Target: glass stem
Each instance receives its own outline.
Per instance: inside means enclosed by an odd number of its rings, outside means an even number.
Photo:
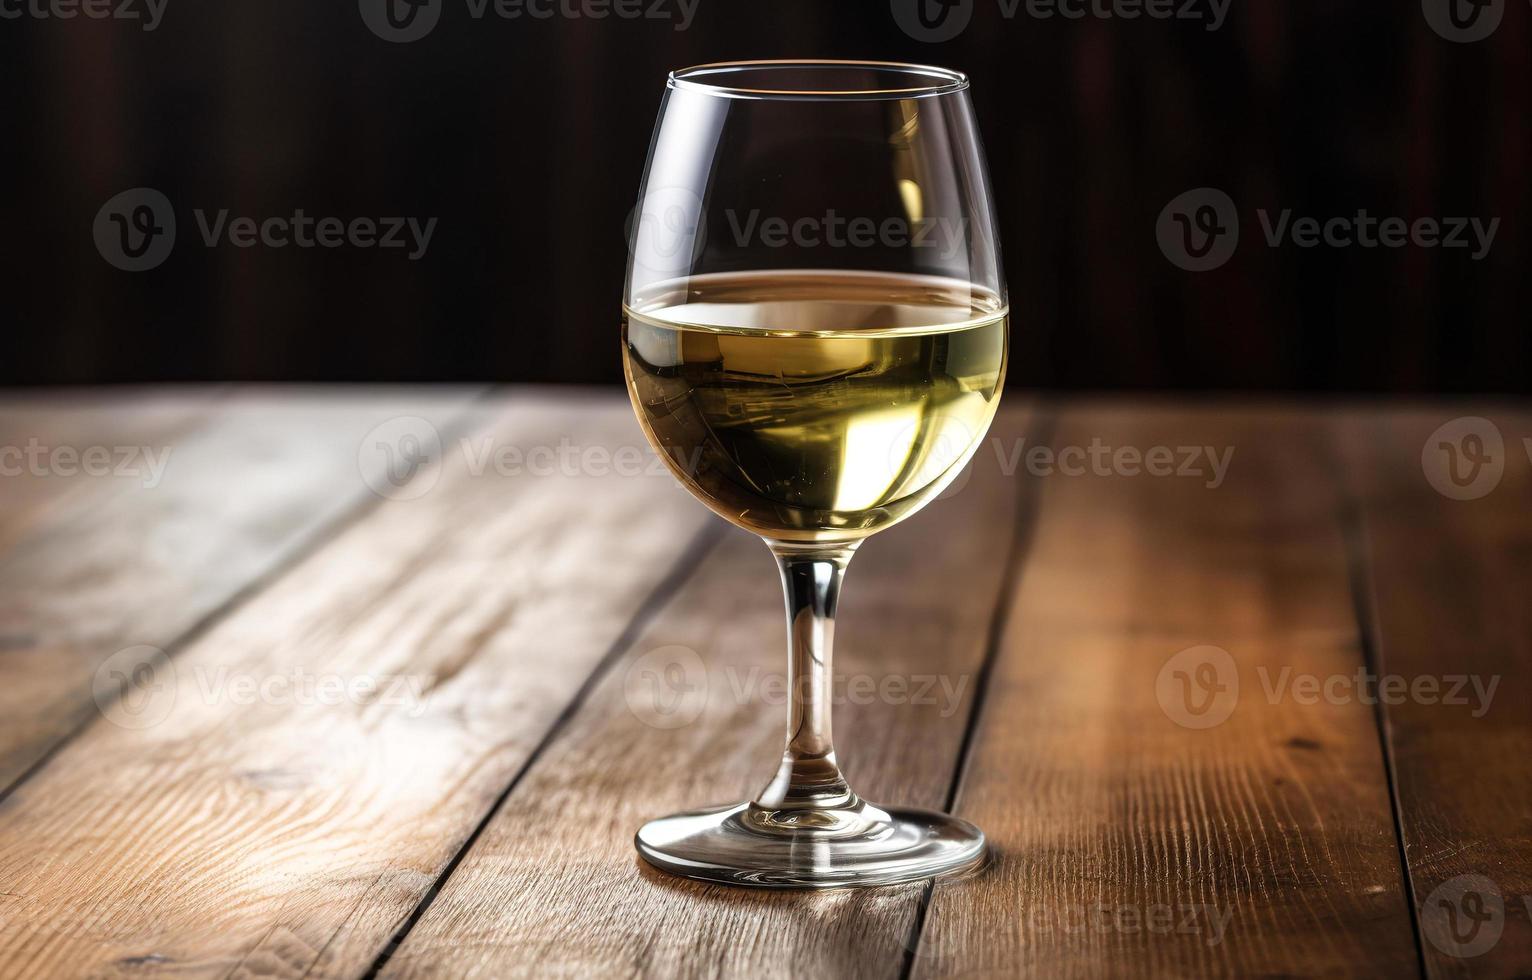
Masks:
[[[835,614],[843,575],[857,544],[832,547],[792,545],[779,542],[768,542],[778,561],[785,592],[789,645],[788,678],[789,712],[784,755],[777,773],[753,804],[761,820],[787,830],[829,825],[813,815],[826,811],[857,810],[861,802],[844,779],[836,761],[832,737],[833,677],[832,649]]]

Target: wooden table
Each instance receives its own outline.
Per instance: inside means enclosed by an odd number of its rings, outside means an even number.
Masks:
[[[757,791],[780,750],[783,623],[773,567],[762,545],[714,518],[655,468],[620,392],[563,389],[293,389],[4,394],[0,409],[0,956],[0,976],[718,976],[1527,975],[1532,969],[1531,461],[1532,414],[1507,404],[1307,409],[1280,402],[1038,401],[1013,393],[967,478],[924,513],[866,544],[850,568],[836,665],[846,679],[837,721],[843,765],[866,797],[954,810],[987,830],[995,858],[981,877],[938,885],[806,893],[730,890],[662,877],[637,861],[630,837],[646,817]]]

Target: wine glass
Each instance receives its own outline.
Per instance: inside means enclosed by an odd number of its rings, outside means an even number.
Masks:
[[[861,540],[917,512],[961,472],[996,413],[1006,368],[1008,307],[985,164],[964,74],[940,68],[879,62],[794,60],[708,64],[670,74],[630,232],[630,263],[623,306],[623,352],[630,397],[648,439],[687,489],[726,520],[762,537],[776,557],[786,595],[789,639],[789,720],[782,764],[754,801],[658,818],[639,829],[635,845],[646,860],[664,870],[696,879],[757,886],[822,887],[893,884],[973,869],[983,861],[986,840],[976,826],[942,813],[872,804],[851,791],[837,764],[831,737],[831,637],[842,577]]]

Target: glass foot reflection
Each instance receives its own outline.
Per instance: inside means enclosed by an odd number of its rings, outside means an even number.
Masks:
[[[887,885],[967,872],[980,867],[986,854],[983,832],[968,822],[942,813],[910,808],[882,808],[859,802],[855,813],[840,812],[820,826],[806,826],[800,812],[791,823],[753,803],[676,814],[649,822],[636,835],[637,850],[650,863],[668,872],[691,878],[740,885],[783,888],[821,888]]]

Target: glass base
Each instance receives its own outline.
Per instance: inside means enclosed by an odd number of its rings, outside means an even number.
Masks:
[[[634,842],[643,859],[662,870],[693,879],[737,885],[779,888],[824,888],[890,885],[973,871],[983,864],[986,846],[983,832],[966,821],[938,812],[909,808],[881,808],[859,801],[853,811],[769,811],[754,803],[680,813],[652,821],[640,828]]]

